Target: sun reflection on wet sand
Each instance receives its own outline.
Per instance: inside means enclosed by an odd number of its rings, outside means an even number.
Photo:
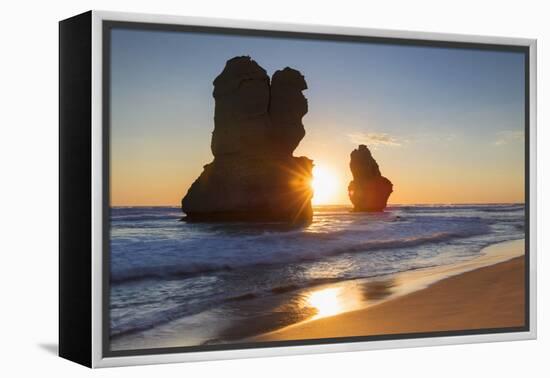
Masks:
[[[350,281],[333,286],[321,288],[307,293],[304,299],[303,306],[307,308],[315,310],[315,315],[305,321],[309,321],[332,316],[351,311],[357,310],[378,302],[393,294],[394,290],[394,282],[391,278],[384,280],[362,280]]]
[[[311,293],[307,299],[307,304],[317,310],[316,315],[311,319],[317,319],[330,316],[335,315],[343,311],[343,307],[340,296],[342,289],[340,286],[335,288],[329,288],[314,292]]]

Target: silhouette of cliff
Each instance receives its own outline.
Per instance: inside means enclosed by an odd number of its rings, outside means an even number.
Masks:
[[[313,162],[306,157],[294,157],[293,152],[305,134],[302,118],[307,112],[307,100],[302,93],[307,87],[304,77],[297,71],[288,67],[274,73],[271,80],[264,69],[248,56],[230,58],[221,74],[214,80],[215,115],[211,146],[214,160],[205,166],[202,173],[191,186],[182,200],[182,209],[188,221],[277,221],[293,223],[309,222],[312,217],[311,201],[312,193],[310,185]]]
[[[349,184],[348,189],[349,197],[354,206],[354,211],[369,212],[374,212],[383,211],[387,204],[388,199],[393,190],[393,185],[390,180],[382,176],[378,165],[368,148],[364,145],[359,145],[358,149],[356,149],[351,153],[350,168],[354,179]]]

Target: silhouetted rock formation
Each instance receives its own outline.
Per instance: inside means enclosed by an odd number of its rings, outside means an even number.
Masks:
[[[293,157],[292,153],[305,134],[301,119],[307,112],[307,101],[302,92],[307,86],[303,76],[297,71],[290,68],[275,72],[271,81],[265,70],[249,57],[236,57],[229,60],[221,74],[214,80],[215,124],[211,144],[214,161],[204,166],[204,171],[189,189],[182,201],[182,209],[188,221],[280,221],[294,223],[309,222],[312,218],[310,181],[313,164],[307,157]]]
[[[352,172],[353,178],[348,187],[348,191],[350,199],[354,206],[355,211],[375,212],[384,210],[387,204],[388,199],[393,190],[393,185],[391,181],[381,175],[379,167],[368,148],[364,145],[360,145],[359,148],[354,150],[351,154],[350,168]]]
[[[283,155],[291,155],[305,135],[305,131],[302,121],[302,117],[308,112],[308,103],[302,92],[304,90],[308,88],[303,76],[297,71],[288,67],[281,71],[276,71],[273,75],[271,86],[271,94],[270,113],[273,126],[271,129],[271,135],[276,153]]]

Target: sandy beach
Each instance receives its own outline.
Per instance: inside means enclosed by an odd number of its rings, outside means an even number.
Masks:
[[[486,255],[467,263],[430,271],[430,269],[409,273],[418,277],[432,277],[436,274],[446,274],[451,276],[427,284],[427,287],[394,297],[363,309],[348,312],[296,324],[249,339],[248,341],[273,341],[395,334],[510,327],[519,327],[524,325],[524,306],[525,302],[523,240],[490,246]],[[400,277],[420,285],[423,280]],[[407,287],[411,290],[411,285],[401,285]],[[500,259],[501,262],[490,264]]]

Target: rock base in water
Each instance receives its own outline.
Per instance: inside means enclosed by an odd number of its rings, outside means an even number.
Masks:
[[[235,158],[217,159],[204,167],[204,171],[191,187],[182,202],[182,206],[187,216],[184,220],[197,222],[212,221],[281,222],[300,223],[308,222],[312,219],[311,192],[308,185],[311,180],[312,161],[304,157],[290,157],[286,159],[244,159],[236,157]]]
[[[386,208],[388,199],[393,190],[393,185],[391,181],[381,175],[378,164],[372,155],[369,149],[364,145],[360,145],[358,149],[354,150],[351,154],[350,168],[354,179],[349,184],[348,189],[349,197],[354,206],[354,211],[365,212],[378,212],[382,211]]]

